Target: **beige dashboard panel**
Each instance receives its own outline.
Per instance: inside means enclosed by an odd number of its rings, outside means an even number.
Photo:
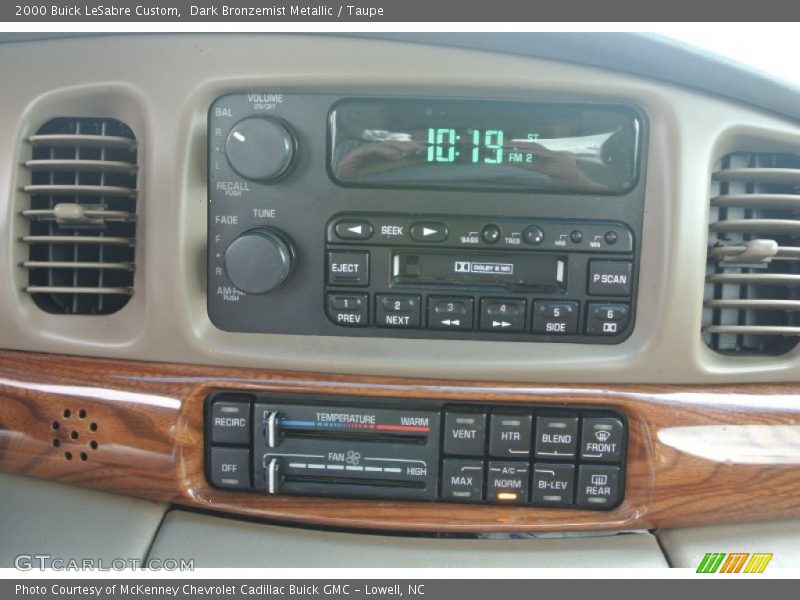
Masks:
[[[538,538],[522,539],[503,539],[501,535],[490,539],[435,539],[431,538],[357,534],[331,531],[318,531],[238,521],[176,510],[168,513],[150,551],[149,560],[177,556],[193,558],[196,567],[318,567],[328,568],[357,566],[371,568],[401,567],[406,568],[479,568],[582,567],[597,568],[623,565],[627,568],[660,568],[668,566],[655,537],[647,532],[555,539]]]
[[[709,177],[712,164],[730,149],[757,145],[780,149],[800,148],[800,128],[796,123],[709,95],[639,77],[570,64],[499,53],[372,39],[299,35],[123,35],[0,44],[5,89],[0,124],[10,142],[0,147],[0,188],[7,192],[0,206],[0,229],[3,233],[0,278],[14,283],[0,289],[0,348],[163,361],[347,373],[485,380],[585,382],[677,382],[796,381],[800,375],[800,351],[769,360],[724,358],[707,349],[699,335],[704,281]],[[205,280],[206,210],[205,154],[206,114],[212,99],[229,91],[250,89],[368,94],[482,97],[521,99],[625,101],[643,108],[651,125],[637,321],[633,336],[616,346],[557,344],[399,340],[226,333],[215,328],[206,314]],[[141,144],[140,211],[134,300],[112,317],[55,316],[39,312],[24,292],[23,247],[18,240],[24,136],[55,114],[92,115],[99,111],[129,122]]]

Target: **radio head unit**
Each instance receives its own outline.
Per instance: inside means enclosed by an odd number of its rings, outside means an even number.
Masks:
[[[645,179],[646,117],[635,107],[611,104],[430,98],[384,98],[254,92],[229,94],[216,100],[209,111],[208,177],[208,311],[213,322],[225,331],[328,335],[551,342],[619,343],[633,331]]]

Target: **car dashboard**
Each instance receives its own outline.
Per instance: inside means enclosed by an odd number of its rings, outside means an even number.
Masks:
[[[508,36],[152,34],[4,40],[0,47],[4,73],[0,164],[2,249],[0,260],[0,466],[9,494],[102,494],[82,501],[129,513],[157,542],[135,552],[188,552],[180,539],[230,538],[229,546],[257,544],[262,532],[302,556],[317,547],[370,546],[376,562],[398,553],[408,565],[454,564],[474,551],[485,552],[487,564],[514,564],[503,537],[528,536],[527,549],[545,564],[547,552],[602,556],[602,540],[655,565],[695,561],[698,530],[739,526],[755,539],[777,521],[791,531],[800,512],[797,286],[800,190],[800,116],[787,100],[798,93],[754,74],[643,36],[513,34]],[[638,46],[674,59],[681,69],[649,68],[646,51],[638,62],[626,50]],[[212,551],[210,565],[227,561]]]

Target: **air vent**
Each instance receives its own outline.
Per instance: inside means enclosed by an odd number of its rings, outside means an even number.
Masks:
[[[800,202],[800,155],[768,153],[735,153],[727,156],[718,164],[712,178],[708,257],[703,319],[703,338],[711,348],[721,353],[778,355],[793,349],[800,338]]]
[[[49,121],[28,139],[32,147],[32,158],[24,164],[31,173],[30,183],[22,188],[30,200],[22,213],[29,225],[28,234],[21,238],[28,246],[28,259],[22,264],[28,271],[27,291],[40,308],[50,313],[100,315],[113,313],[125,306],[133,292],[133,283],[137,190],[137,147],[134,134],[128,126],[115,119],[77,118],[57,118]]]

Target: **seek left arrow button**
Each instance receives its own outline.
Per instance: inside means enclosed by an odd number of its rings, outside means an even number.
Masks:
[[[374,229],[373,225],[369,221],[363,220],[344,219],[337,222],[334,228],[337,237],[341,239],[350,240],[367,240],[373,235]]]

